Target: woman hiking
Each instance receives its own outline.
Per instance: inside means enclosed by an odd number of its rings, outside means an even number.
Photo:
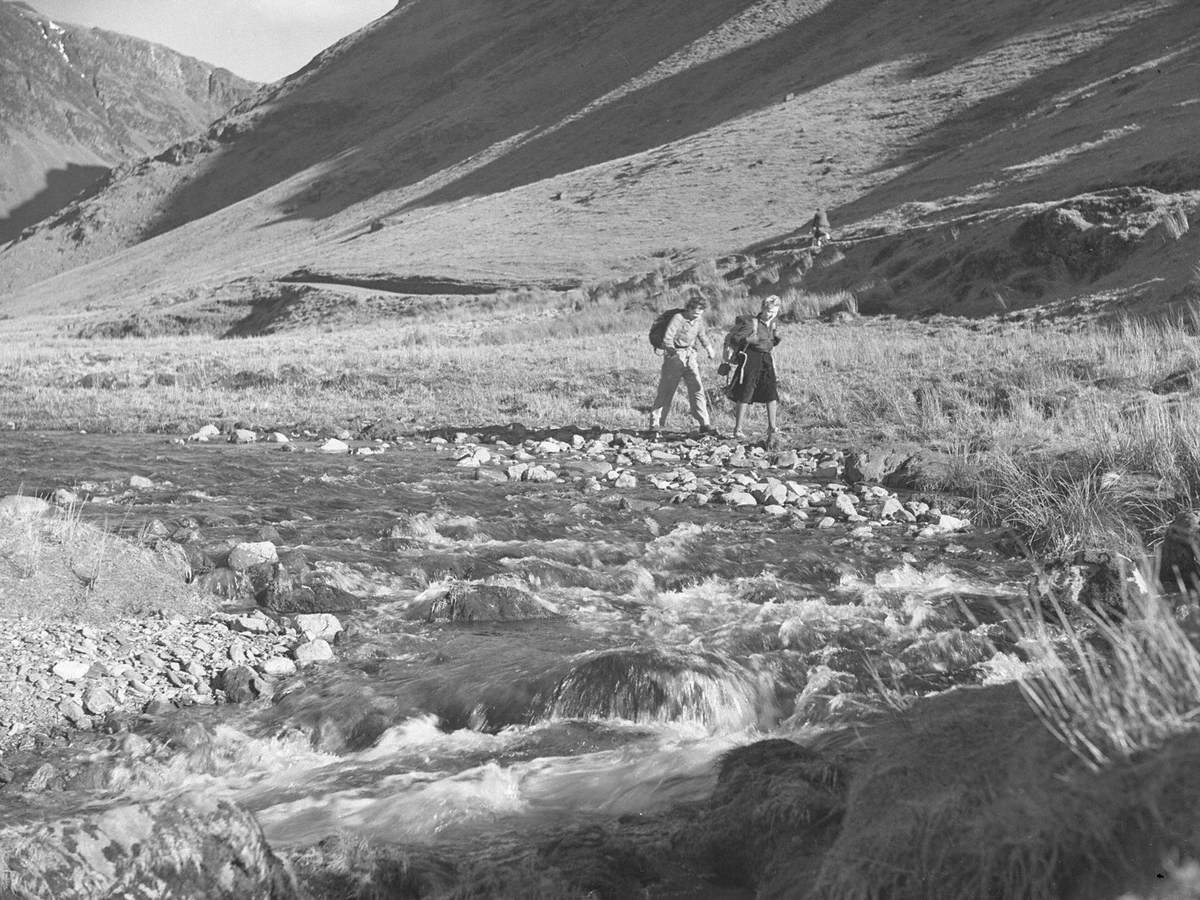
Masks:
[[[780,340],[775,325],[781,306],[781,298],[775,294],[763,299],[758,316],[740,315],[724,341],[723,360],[735,366],[726,394],[736,403],[734,439],[745,439],[744,424],[747,408],[752,403],[766,404],[768,427],[766,443],[769,448],[776,443],[778,395],[777,381],[772,352]]]

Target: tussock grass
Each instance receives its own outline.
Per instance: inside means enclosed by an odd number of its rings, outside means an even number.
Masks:
[[[822,293],[809,293],[790,288],[780,295],[787,310],[787,316],[782,318],[785,322],[821,318],[840,312],[844,312],[856,317],[859,313],[858,301],[851,291],[840,291],[826,294]]]
[[[1064,555],[1078,550],[1110,547],[1128,555],[1141,545],[1141,532],[1136,526],[1155,522],[1159,511],[1151,498],[1124,486],[1121,475],[1095,463],[1084,471],[1076,471],[1053,460],[1020,458],[1010,452],[992,453],[992,465],[987,474],[988,483],[981,491],[980,502],[985,518],[1020,535],[1040,552],[1052,555]]]
[[[1125,590],[1125,616],[1119,620],[1085,608],[1077,614],[1083,620],[1077,624],[1053,595],[1030,604],[1016,615],[1014,631],[1037,665],[1037,675],[1018,682],[1023,694],[1049,729],[1095,772],[1163,744],[1168,738],[1200,729],[1200,654],[1176,620],[1168,604],[1151,587],[1157,580],[1148,566],[1138,574],[1138,587]]]
[[[78,508],[57,509],[47,516],[0,517],[0,619],[17,617],[86,621],[104,621],[168,610],[183,613],[203,612],[213,605],[184,584],[183,575],[155,553],[112,534],[104,528],[82,520]]]

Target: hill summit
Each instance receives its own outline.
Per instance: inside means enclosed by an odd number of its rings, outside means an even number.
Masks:
[[[1141,260],[1141,272],[1171,269],[1169,296],[1175,296],[1196,256],[1187,220],[1200,179],[1194,129],[1200,7],[1190,0],[1004,0],[952,3],[936,0],[623,0],[412,0],[397,7],[200,133],[123,170],[0,253],[0,283],[15,314],[104,304],[121,310],[263,296],[277,285],[306,280],[404,293],[481,293],[518,285],[560,286],[657,270],[678,271],[704,258],[733,257],[742,273],[862,291],[881,309],[979,312],[989,304],[1029,305],[1071,295],[1114,272],[1062,256],[1107,253],[1093,227],[1124,235],[1127,215],[1153,208],[1139,234],[1172,234],[1168,257]],[[803,225],[817,208],[829,209],[841,250],[816,262],[768,258],[797,249]],[[1081,195],[1130,190],[1132,195],[1047,217],[1049,208]],[[884,246],[911,237],[953,244],[965,235],[962,254]]]

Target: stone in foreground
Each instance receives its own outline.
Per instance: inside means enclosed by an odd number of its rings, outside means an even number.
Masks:
[[[0,828],[0,895],[18,900],[53,897],[57,900],[95,900],[112,897],[131,897],[170,900],[203,897],[212,900],[281,900],[295,896],[295,886],[289,873],[268,846],[258,824],[249,813],[227,802],[194,795],[171,800],[129,804],[100,812],[67,815],[54,821],[21,823]]]

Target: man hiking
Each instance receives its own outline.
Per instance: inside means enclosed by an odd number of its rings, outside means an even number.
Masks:
[[[708,303],[702,294],[692,293],[682,311],[675,314],[668,323],[662,339],[663,359],[657,393],[650,415],[650,430],[656,434],[664,427],[680,381],[684,381],[687,387],[690,414],[698,422],[700,434],[716,435],[710,423],[706,397],[700,373],[697,345],[703,347],[710,359],[715,359],[715,352],[707,337],[703,317]]]

